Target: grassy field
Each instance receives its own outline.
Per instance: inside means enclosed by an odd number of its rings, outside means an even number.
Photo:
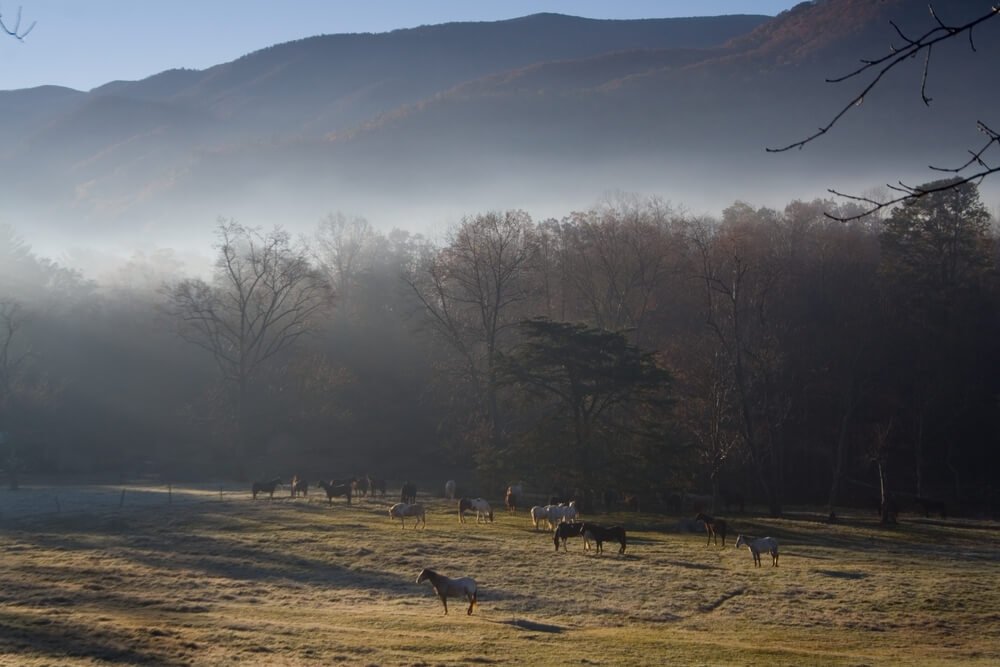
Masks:
[[[176,489],[170,503],[107,503],[89,510],[67,511],[72,493],[64,491],[59,510],[26,516],[9,510],[0,513],[3,565],[0,569],[0,664],[33,665],[133,664],[394,665],[518,664],[967,665],[1000,663],[1000,541],[995,523],[903,517],[898,528],[883,531],[870,516],[846,517],[843,525],[829,527],[807,513],[777,520],[750,515],[729,517],[732,531],[726,548],[706,546],[704,535],[677,532],[677,516],[621,514],[596,517],[601,523],[623,523],[629,530],[629,552],[621,557],[610,544],[602,557],[585,553],[580,539],[570,539],[568,552],[555,554],[550,534],[534,531],[527,516],[499,515],[494,525],[459,524],[453,505],[430,498],[426,530],[402,530],[387,518],[388,501],[365,499],[347,507],[340,498],[331,507],[318,498],[250,501],[249,493],[187,495]],[[446,617],[429,584],[415,584],[416,574],[426,566],[451,576],[470,575],[480,583],[480,606],[470,618],[460,600],[454,600]],[[732,548],[736,530],[779,538],[781,566],[754,569],[749,552]]]

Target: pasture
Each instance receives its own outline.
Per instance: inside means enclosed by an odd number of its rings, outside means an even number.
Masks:
[[[427,509],[427,529],[402,529],[386,512],[400,494],[327,504],[324,493],[291,500],[285,487],[272,500],[251,501],[248,488],[174,489],[167,504],[166,488],[128,489],[123,501],[120,488],[0,490],[0,663],[23,665],[164,664],[368,665],[569,664],[703,664],[776,665],[997,664],[1000,660],[1000,540],[995,522],[928,520],[904,514],[897,529],[879,529],[873,515],[844,516],[845,524],[829,527],[807,512],[776,520],[753,515],[726,515],[730,531],[777,537],[781,546],[780,566],[755,568],[746,548],[705,546],[705,533],[678,533],[676,516],[624,513],[583,518],[628,528],[628,553],[585,554],[581,538],[570,538],[567,552],[555,552],[551,532],[534,531],[526,513],[497,513],[495,524],[459,523],[455,502],[420,496]],[[479,584],[479,605],[470,617],[459,599],[448,617],[428,583],[416,584],[417,574],[426,566],[452,577],[473,576]]]

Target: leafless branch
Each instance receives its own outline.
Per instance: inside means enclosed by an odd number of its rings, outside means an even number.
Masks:
[[[991,7],[989,12],[960,26],[949,26],[943,23],[931,7],[931,12],[937,25],[916,39],[910,39],[893,23],[891,24],[905,44],[900,49],[891,44],[889,53],[872,60],[862,60],[862,65],[848,74],[827,81],[831,83],[839,83],[859,77],[868,72],[874,71],[875,75],[867,85],[837,112],[829,122],[807,137],[779,148],[766,148],[767,152],[783,152],[796,148],[800,149],[829,131],[852,108],[862,104],[867,94],[876,87],[883,78],[904,61],[917,55],[922,51],[926,51],[926,59],[922,76],[921,93],[924,103],[929,104],[931,100],[926,94],[926,81],[929,68],[932,46],[965,33],[969,34],[971,48],[976,50],[972,41],[972,32],[975,27],[1000,14],[1000,5]]]
[[[8,26],[3,19],[2,13],[0,13],[0,30],[21,42],[33,29],[37,22],[33,21],[25,30],[21,31],[22,8],[18,7],[16,18],[13,26]]]

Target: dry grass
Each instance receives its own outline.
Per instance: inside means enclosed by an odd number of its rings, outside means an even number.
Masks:
[[[175,492],[174,503],[138,503],[117,509],[117,500],[93,510],[23,516],[0,498],[4,555],[0,578],[0,663],[21,665],[130,664],[444,664],[763,664],[774,665],[997,664],[1000,660],[1000,545],[994,523],[906,519],[896,530],[879,530],[867,516],[832,528],[807,515],[779,520],[730,516],[731,529],[776,536],[782,544],[781,567],[754,569],[746,549],[707,547],[703,535],[674,532],[674,520],[656,515],[599,517],[600,522],[622,522],[629,528],[630,546],[624,558],[610,545],[601,557],[585,554],[580,539],[570,540],[568,553],[554,553],[550,535],[532,530],[528,517],[499,515],[496,525],[459,524],[451,505],[429,499],[428,529],[403,531],[386,516],[387,501],[363,500],[350,507],[336,499],[332,508],[317,498],[250,502],[248,492],[228,496]],[[446,618],[429,585],[413,582],[423,566],[454,576],[471,575],[479,581],[481,605],[470,618],[458,599]]]

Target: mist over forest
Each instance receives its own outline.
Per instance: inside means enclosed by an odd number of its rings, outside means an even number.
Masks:
[[[378,35],[332,35],[276,45],[204,71],[174,70],[85,92],[51,87],[0,92],[0,180],[6,184],[0,230],[0,468],[12,485],[34,477],[189,480],[360,476],[439,482],[441,467],[461,473],[471,493],[498,496],[509,481],[591,497],[608,488],[640,495],[651,508],[678,491],[742,494],[777,514],[791,504],[876,505],[887,487],[900,497],[946,498],[969,515],[1000,511],[994,472],[1000,460],[1000,253],[995,182],[961,183],[866,215],[864,203],[820,194],[828,187],[882,199],[885,181],[946,184],[926,164],[961,164],[980,141],[976,115],[998,107],[995,79],[999,25],[984,25],[974,54],[963,44],[940,49],[930,78],[935,104],[921,106],[919,62],[886,84],[826,137],[796,152],[764,153],[814,132],[854,93],[823,82],[867,53],[884,51],[889,15],[906,31],[927,22],[912,2],[807,2],[779,15],[609,22],[543,14],[495,23],[430,26]],[[948,3],[956,22],[982,11],[983,1]]]

